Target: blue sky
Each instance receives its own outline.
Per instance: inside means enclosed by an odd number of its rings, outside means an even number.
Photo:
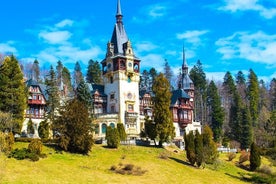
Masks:
[[[141,59],[142,69],[153,67],[162,72],[165,59],[177,74],[182,63],[182,49],[184,44],[188,64],[191,69],[198,59],[202,62],[207,78],[215,80],[222,80],[225,73],[229,71],[234,75],[240,70],[246,74],[251,67],[261,80],[269,81],[276,76],[276,0],[157,0],[121,0],[123,20],[127,34],[133,46],[135,54]],[[0,53],[13,53],[23,63],[33,62],[36,57],[40,63],[41,68],[48,69],[51,63],[54,67],[59,59],[65,66],[72,69],[77,60],[81,63],[85,70],[89,59],[100,61],[105,58],[106,44],[111,38],[115,20],[117,0],[88,1],[84,0],[49,0],[45,1],[31,0],[11,0],[1,2],[0,17],[1,28],[0,33]]]

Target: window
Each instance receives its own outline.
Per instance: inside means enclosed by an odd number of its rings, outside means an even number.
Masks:
[[[115,98],[115,94],[111,94],[110,96],[110,100],[114,100]]]
[[[107,125],[106,124],[102,124],[102,133],[105,134],[106,133]]]
[[[114,123],[110,123],[110,126],[113,130],[115,128],[115,124]]]
[[[132,111],[130,112],[134,111],[134,107],[133,104],[128,104],[128,111]]]
[[[127,80],[129,84],[131,81],[131,76],[130,77],[129,75]]]
[[[115,106],[113,104],[111,107],[111,113],[114,113],[115,111]]]
[[[112,85],[113,81],[113,77],[110,77],[110,82]]]

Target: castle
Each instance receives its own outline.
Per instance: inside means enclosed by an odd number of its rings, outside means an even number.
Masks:
[[[107,126],[116,127],[117,123],[123,123],[129,139],[134,139],[140,137],[140,133],[144,129],[145,117],[151,117],[153,112],[151,97],[153,95],[151,91],[141,90],[139,88],[141,61],[134,53],[131,43],[127,35],[122,21],[123,17],[121,10],[120,0],[118,0],[117,4],[116,21],[110,41],[107,43],[106,56],[101,62],[103,79],[103,85],[95,84],[89,84],[90,89],[93,100],[93,111],[96,125],[95,136],[98,139],[104,139]],[[175,139],[182,140],[184,132],[199,130],[201,133],[201,127],[200,123],[194,121],[194,85],[188,74],[188,66],[185,57],[185,53],[183,49],[182,76],[177,89],[172,92],[171,104],[170,108],[173,115],[173,122],[175,129]],[[44,111],[46,104],[47,96],[43,91],[43,86],[32,81],[28,83],[29,94],[28,107],[26,111],[26,119],[22,131],[26,131],[28,118],[32,118],[37,128],[40,122],[45,117],[40,115]],[[37,129],[34,134],[37,136]],[[151,61],[142,61],[146,63]]]

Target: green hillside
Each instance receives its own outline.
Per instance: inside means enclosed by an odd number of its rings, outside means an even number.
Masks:
[[[246,173],[246,171],[234,166],[234,162],[229,162],[225,161],[225,156],[214,166],[206,166],[205,169],[199,169],[188,165],[185,155],[182,151],[174,152],[174,149],[165,149],[148,147],[132,146],[122,146],[118,149],[110,149],[106,148],[101,145],[94,145],[89,156],[85,156],[77,154],[71,154],[63,152],[57,152],[52,148],[43,146],[43,153],[47,153],[47,158],[40,159],[37,163],[27,160],[16,160],[7,158],[1,155],[0,160],[1,167],[0,174],[0,183],[88,183],[152,183],[165,184],[174,183],[197,184],[212,184],[210,183],[220,184],[247,183],[240,180],[239,172]],[[140,168],[140,175],[124,175],[116,173],[110,170],[111,166],[112,168],[127,165],[132,165],[136,168]],[[16,143],[15,147],[27,147],[27,143]]]

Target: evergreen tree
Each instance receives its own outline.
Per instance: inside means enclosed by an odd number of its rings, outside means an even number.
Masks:
[[[258,80],[256,75],[252,69],[249,70],[248,83],[248,94],[249,106],[252,118],[253,124],[253,126],[256,126],[257,121],[258,117],[258,112],[259,112],[258,108],[259,98],[259,87]]]
[[[185,147],[187,158],[192,166],[193,165],[194,165],[196,161],[195,145],[195,140],[193,132],[192,131],[190,132],[189,133],[184,135]]]
[[[49,73],[45,81],[46,88],[46,92],[48,96],[47,107],[47,113],[48,119],[52,122],[54,121],[55,117],[55,112],[59,107],[59,94],[57,84],[57,80],[56,75],[52,66],[51,65]]]
[[[12,114],[8,113],[7,113],[0,111],[0,131],[4,132],[6,131],[10,131],[8,132],[12,131],[13,125]]]
[[[63,72],[63,65],[61,61],[60,60],[57,62],[56,71],[57,85],[60,86],[63,81],[62,70]]]
[[[276,110],[276,78],[273,78],[270,83],[270,88],[269,92],[270,100],[271,102],[270,107],[272,111]]]
[[[15,132],[19,133],[21,130],[24,117],[24,112],[26,108],[27,104],[27,91],[24,83],[23,76],[20,66],[16,58],[12,55],[13,56],[7,57],[5,58],[1,66],[0,67],[0,102],[0,111],[12,114],[13,120],[13,124],[12,131]]]
[[[95,61],[91,59],[92,60],[89,60],[88,68],[87,71],[86,80],[87,82],[93,84],[91,83],[96,84],[101,84],[102,81],[100,80],[102,79],[101,76],[101,67],[98,61]]]
[[[197,167],[200,167],[203,162],[203,142],[202,135],[200,134],[198,130],[196,130],[194,143],[195,147],[195,149],[196,163]]]
[[[68,102],[63,108],[61,108],[59,112],[60,116],[54,122],[53,127],[55,131],[59,133],[59,146],[63,149],[70,152],[86,154],[89,152],[92,147],[93,143],[92,131],[93,131],[92,127],[91,118],[90,120],[87,107],[81,102],[76,99],[73,99]]]
[[[171,88],[172,90],[173,85],[172,84],[173,72],[167,60],[165,60],[164,67],[164,74],[168,81],[169,81]]]
[[[152,87],[151,83],[152,84],[150,80],[150,75],[148,71],[146,70],[144,70],[141,75],[140,77],[139,88],[140,90],[144,90],[149,91],[151,90],[151,85]]]
[[[106,135],[107,145],[109,148],[117,148],[119,147],[120,139],[119,134],[117,128],[113,128],[110,126],[108,126],[106,131]]]
[[[118,133],[121,141],[125,141],[127,137],[124,126],[122,123],[118,123],[117,126]]]
[[[151,82],[150,86],[152,87],[153,84],[155,79],[158,75],[158,73],[155,68],[151,68],[149,71],[150,79],[150,84]]]
[[[242,71],[239,71],[236,76],[236,80],[237,90],[239,94],[241,97],[243,103],[246,103],[246,80],[244,75]]]
[[[195,102],[194,106],[195,106],[194,110],[195,118],[196,120],[200,120],[203,125],[207,122],[207,118],[206,99],[207,83],[206,79],[206,75],[203,69],[202,64],[199,59],[196,64],[190,71],[190,77],[194,84],[195,90]]]
[[[68,94],[71,94],[73,91],[73,89],[71,81],[71,75],[69,70],[65,67],[63,67],[62,74],[62,78],[64,83],[67,87],[68,91]]]
[[[248,107],[244,107],[242,110],[242,119],[241,132],[240,141],[241,145],[241,149],[245,149],[249,148],[252,142],[253,131],[252,128],[252,121],[250,112]]]
[[[81,81],[82,79],[83,81],[83,75],[81,70],[81,66],[80,66],[79,62],[76,62],[74,70],[74,88],[76,89]]]
[[[221,108],[221,103],[219,93],[218,95],[218,90],[214,82],[215,81],[211,81],[208,87],[207,92],[207,105],[209,106],[211,113],[210,111],[211,123],[211,127],[214,135],[214,139],[217,143],[220,139],[221,141],[222,133],[222,128],[224,117],[224,112],[222,106]]]
[[[159,139],[159,146],[161,147],[164,142],[168,141],[174,137],[174,129],[172,117],[172,112],[171,114],[170,108],[171,98],[170,85],[168,81],[162,73],[158,75],[154,81],[153,86],[153,92],[155,95],[153,99],[154,118],[156,133]]]
[[[255,143],[253,142],[250,147],[250,168],[253,172],[254,171],[261,165],[261,158],[259,149]]]
[[[242,119],[242,110],[244,107],[244,105],[242,101],[241,97],[238,92],[235,92],[233,98],[233,103],[231,104],[230,115],[230,119],[229,123],[230,129],[229,137],[232,139],[237,141],[240,142],[241,137],[241,133]]]
[[[27,124],[27,133],[30,134],[34,134],[35,129],[34,131],[34,125],[31,119],[30,118]]]
[[[215,142],[213,140],[213,133],[211,129],[208,125],[205,125],[203,128],[202,138],[203,144],[203,162],[208,164],[212,164],[218,157],[217,147]]]
[[[37,59],[35,59],[33,64],[32,67],[32,79],[34,79],[34,80],[39,82],[40,80],[40,72],[39,63]]]
[[[233,102],[233,98],[235,91],[236,93],[236,88],[234,80],[230,72],[229,71],[225,74],[222,86],[222,92],[221,96],[222,100],[222,105],[224,108],[225,115],[224,118],[224,124],[223,128],[225,132],[226,135],[229,135],[230,131],[230,125],[229,127],[230,117],[230,113],[231,105]]]
[[[48,139],[50,134],[49,133],[50,127],[48,122],[46,121],[48,120],[43,120],[45,121],[40,122],[38,129],[38,133],[40,138],[43,139]]]
[[[76,91],[77,93],[77,99],[81,102],[86,105],[86,106],[90,111],[92,108],[92,97],[88,86],[83,79],[82,79],[79,84]]]
[[[155,138],[157,138],[157,134],[155,126],[155,123],[152,122],[154,121],[146,117],[145,122],[145,132],[148,138],[151,138],[149,139],[154,140],[156,146]]]

